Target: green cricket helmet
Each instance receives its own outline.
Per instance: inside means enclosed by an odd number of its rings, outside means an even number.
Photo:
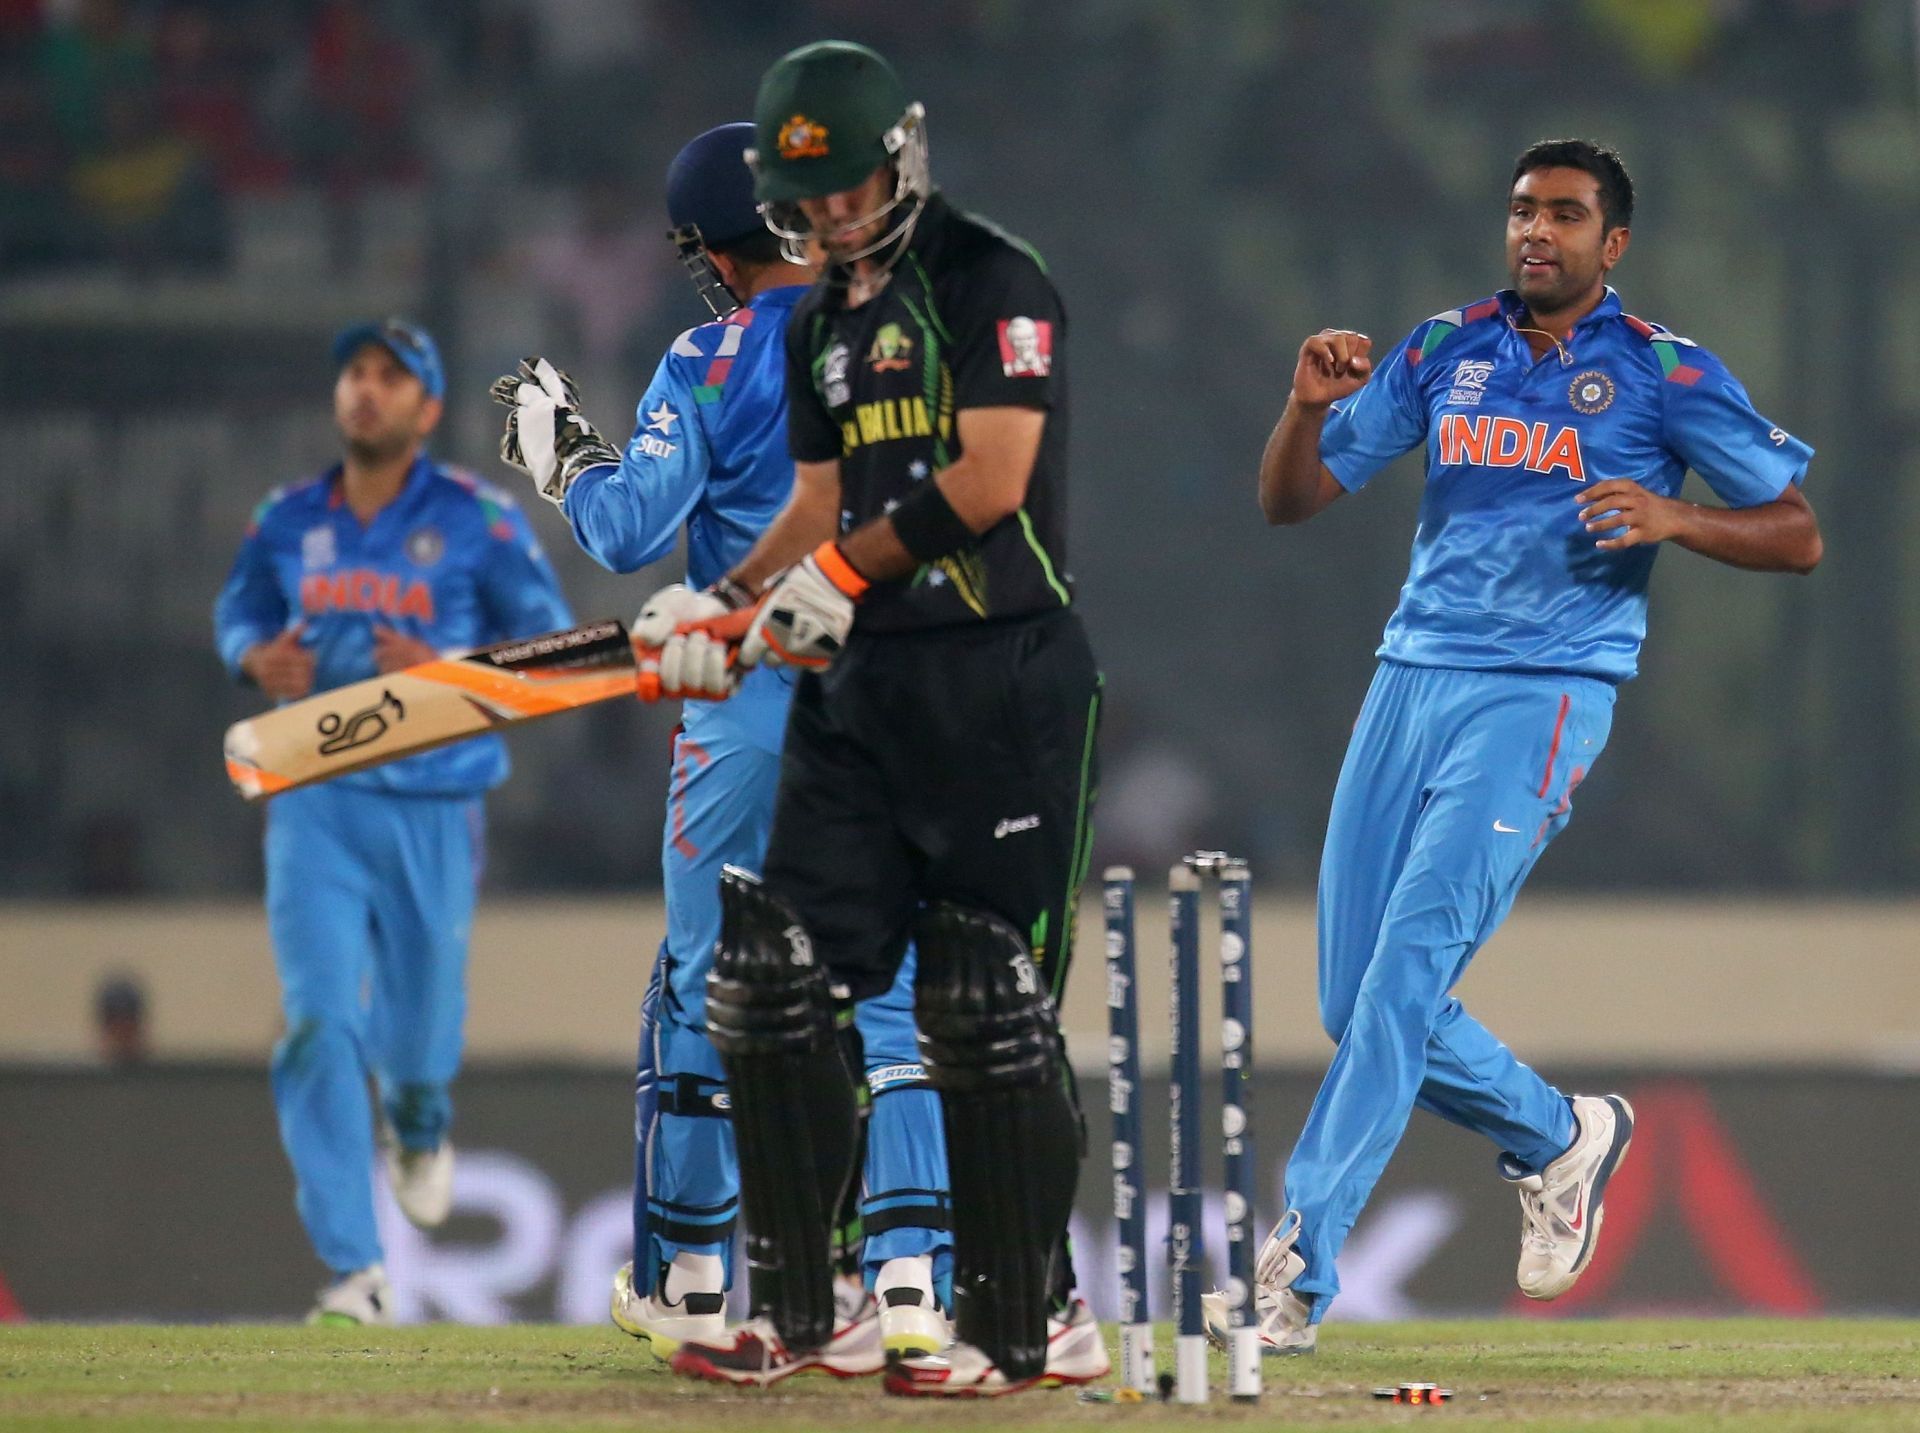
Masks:
[[[891,165],[896,176],[893,198],[874,211],[844,227],[854,231],[890,214],[900,215],[879,239],[855,252],[835,252],[831,257],[842,264],[874,254],[909,233],[932,191],[923,106],[907,100],[905,88],[891,65],[873,49],[847,41],[822,41],[797,49],[777,60],[762,78],[754,109],[755,146],[746,156],[755,176],[755,191],[769,228],[796,254],[810,240],[826,238],[813,232],[797,202],[857,188],[878,168]]]

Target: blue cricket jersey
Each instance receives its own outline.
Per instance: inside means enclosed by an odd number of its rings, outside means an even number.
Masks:
[[[785,504],[793,487],[794,465],[788,451],[783,336],[792,308],[807,288],[797,285],[765,290],[727,319],[702,325],[680,335],[662,359],[637,411],[635,429],[619,464],[589,468],[569,487],[563,509],[582,547],[614,572],[630,572],[672,554],[683,525],[687,531],[689,585],[708,587],[742,559]],[[772,751],[781,745],[794,674],[782,667],[761,666],[724,703],[686,701],[683,727],[696,741],[719,725]]]
[[[257,507],[213,614],[221,660],[236,677],[242,653],[300,620],[316,659],[315,692],[375,676],[373,628],[381,624],[449,653],[566,627],[574,620],[527,519],[507,496],[465,471],[439,465],[423,454],[411,468],[397,497],[364,525],[346,504],[339,466],[305,482],[274,491]],[[336,779],[342,785],[402,794],[469,795],[497,786],[509,771],[504,741],[489,734]]]
[[[1755,411],[1745,390],[1716,357],[1693,342],[1623,312],[1611,287],[1601,303],[1575,326],[1568,342],[1537,358],[1516,326],[1525,306],[1511,290],[1425,321],[1379,363],[1366,387],[1334,407],[1321,434],[1320,457],[1343,487],[1355,492],[1391,460],[1425,442],[1426,480],[1410,570],[1378,655],[1418,666],[1579,673],[1618,683],[1633,677],[1646,628],[1647,586],[1659,544],[1601,552],[1580,520],[1576,493],[1607,478],[1630,478],[1656,494],[1674,497],[1691,467],[1730,508],[1770,502],[1804,477],[1813,449]]]

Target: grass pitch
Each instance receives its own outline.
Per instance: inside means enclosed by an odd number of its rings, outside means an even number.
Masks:
[[[751,1394],[675,1379],[639,1345],[610,1328],[431,1326],[371,1331],[275,1326],[160,1327],[31,1325],[0,1327],[0,1430],[44,1433],[161,1433],[165,1430],[403,1430],[413,1433],[475,1428],[567,1430],[699,1428],[717,1433],[918,1425],[1015,1429],[1224,1422],[1264,1427],[1395,1426],[1428,1421],[1589,1430],[1920,1429],[1920,1321],[1666,1321],[1604,1322],[1514,1321],[1330,1326],[1313,1358],[1266,1362],[1267,1396],[1257,1408],[1224,1400],[1224,1362],[1214,1362],[1215,1401],[1205,1407],[1082,1404],[1069,1389],[987,1401],[909,1403],[882,1395],[876,1380],[794,1379],[765,1394]],[[1403,1380],[1437,1381],[1456,1390],[1457,1401],[1435,1410],[1398,1407],[1371,1399],[1371,1388]]]

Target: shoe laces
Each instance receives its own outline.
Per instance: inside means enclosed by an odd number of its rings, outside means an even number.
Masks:
[[[1536,1194],[1521,1188],[1519,1195],[1523,1211],[1523,1247],[1532,1253],[1549,1254],[1557,1244],[1555,1217],[1544,1194]]]
[[[1552,1251],[1573,1231],[1565,1203],[1567,1193],[1580,1189],[1581,1181],[1577,1176],[1557,1183],[1543,1176],[1536,1191],[1523,1182],[1518,1190],[1523,1212],[1523,1246],[1531,1251],[1544,1254]]]

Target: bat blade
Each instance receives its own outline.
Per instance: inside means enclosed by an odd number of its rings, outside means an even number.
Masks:
[[[336,688],[236,723],[225,734],[226,773],[238,791],[251,802],[488,732],[636,693],[635,654],[624,623],[603,621],[502,643]]]

